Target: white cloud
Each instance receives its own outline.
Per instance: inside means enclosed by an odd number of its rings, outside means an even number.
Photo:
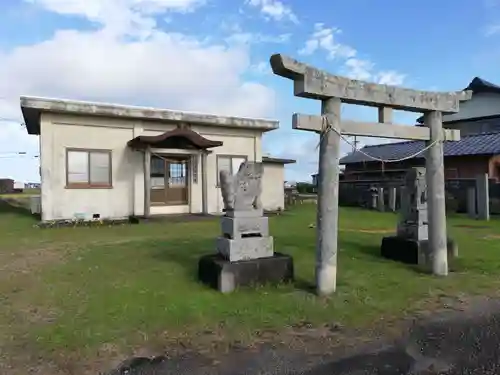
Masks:
[[[243,44],[266,43],[284,43],[290,41],[291,34],[282,34],[274,36],[272,35],[267,35],[258,33],[242,32],[237,32],[226,38],[227,42],[231,44]]]
[[[384,71],[375,71],[375,63],[368,59],[364,59],[358,58],[358,51],[353,47],[338,41],[338,36],[343,32],[339,29],[334,27],[327,27],[322,23],[315,23],[313,32],[305,43],[304,47],[297,52],[302,55],[311,55],[318,52],[325,52],[327,60],[333,60],[337,59],[343,61],[342,72],[349,78],[367,81],[371,81],[382,84],[393,85],[401,85],[407,76],[394,70]]]
[[[492,36],[497,34],[500,33],[500,24],[494,24],[487,26],[484,30],[485,37],[486,36]]]
[[[178,34],[169,34],[155,31],[148,40],[123,42],[119,39],[109,37],[100,32],[58,31],[52,39],[36,45],[17,48],[0,60],[0,83],[0,93],[19,93],[124,102],[153,105],[171,108],[212,112],[247,116],[251,115],[258,116],[269,114],[273,106],[273,91],[262,85],[243,81],[239,78],[250,66],[248,52],[242,48],[232,48],[221,45],[207,45],[194,39]]]
[[[406,75],[404,74],[399,73],[396,71],[392,70],[390,71],[382,71],[377,73],[375,81],[380,84],[390,85],[394,85],[397,86],[402,85],[405,79],[406,79]]]
[[[247,0],[247,4],[259,8],[261,13],[269,19],[278,20],[276,21],[288,20],[294,23],[298,23],[298,17],[294,13],[291,8],[287,6],[282,2],[278,0]]]
[[[354,58],[349,58],[345,63],[346,74],[349,78],[366,81],[372,79],[372,71],[375,65],[371,61]]]
[[[64,15],[77,15],[89,20],[105,26],[105,32],[114,35],[132,35],[142,37],[147,37],[149,33],[156,25],[155,16],[171,11],[176,12],[186,12],[193,11],[195,8],[204,4],[206,0],[23,0],[25,1],[45,8],[50,11]]]
[[[251,66],[251,71],[257,74],[261,75],[270,73],[271,71],[270,63],[267,61],[263,61],[256,63]]]
[[[317,51],[321,50],[327,53],[327,59],[344,58],[350,58],[356,56],[356,50],[349,46],[338,42],[336,36],[341,33],[341,30],[337,28],[326,28],[323,23],[316,23],[314,26],[314,31],[310,37],[306,42],[304,47],[299,50],[299,54],[306,55],[310,55]]]
[[[344,70],[347,77],[354,79],[373,82],[386,85],[402,85],[406,77],[406,75],[393,70],[387,71],[375,71],[375,65],[372,61],[354,58],[352,58],[345,61]]]
[[[210,42],[177,33],[167,33],[156,28],[153,22],[126,23],[122,20],[148,20],[147,14],[151,14],[159,9],[167,9],[187,11],[199,1],[152,0],[141,2],[137,0],[119,1],[115,0],[108,2],[108,8],[103,8],[101,1],[31,0],[64,14],[78,14],[90,20],[101,22],[103,26],[98,30],[85,32],[73,30],[56,31],[51,39],[35,44],[16,47],[0,55],[0,99],[0,117],[20,120],[19,95],[30,95],[113,102],[230,115],[256,117],[272,117],[274,113],[275,94],[273,90],[263,85],[242,78],[252,67],[248,47],[244,45],[228,45],[223,42]],[[37,137],[28,136],[19,124],[1,122],[0,150],[9,150],[13,148],[28,148],[28,151],[37,152]],[[32,161],[32,168],[20,170],[13,163],[10,169],[21,178],[38,179],[36,161]],[[115,19],[103,9],[110,10],[112,6],[126,11]],[[132,33],[141,37],[122,38]],[[7,168],[3,167],[2,173],[9,173]],[[148,37],[142,38],[147,31]],[[140,6],[141,11],[134,10]]]

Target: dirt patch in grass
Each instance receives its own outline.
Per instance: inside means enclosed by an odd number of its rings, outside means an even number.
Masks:
[[[66,251],[59,249],[55,249],[51,246],[46,248],[28,249],[20,251],[16,251],[15,253],[4,253],[0,254],[0,279],[10,277],[13,275],[28,274],[39,270],[43,267],[50,264],[54,264],[63,260],[66,253]]]
[[[458,224],[454,226],[458,228],[476,229],[487,229],[490,227],[482,225],[464,224]]]
[[[500,239],[500,235],[496,235],[493,234],[485,236],[482,238],[488,240],[491,239]]]

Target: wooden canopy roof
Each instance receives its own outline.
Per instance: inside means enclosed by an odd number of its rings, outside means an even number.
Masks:
[[[142,135],[134,138],[126,143],[129,147],[137,149],[143,149],[148,147],[159,148],[194,149],[201,150],[205,150],[209,148],[218,147],[223,145],[223,141],[215,141],[205,138],[196,132],[185,126],[179,126],[172,130],[156,136],[148,136]]]

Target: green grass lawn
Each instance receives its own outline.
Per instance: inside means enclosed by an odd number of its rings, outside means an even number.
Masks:
[[[275,239],[275,250],[294,256],[297,282],[293,285],[240,290],[226,296],[200,285],[196,279],[197,261],[200,256],[214,251],[215,239],[219,232],[218,219],[182,223],[166,222],[108,227],[84,228],[37,229],[33,218],[19,210],[0,205],[0,294],[1,298],[0,327],[0,343],[5,349],[27,344],[35,353],[94,353],[105,344],[127,348],[146,343],[179,338],[196,341],[202,331],[217,332],[222,339],[250,339],[263,330],[282,330],[293,324],[306,321],[316,326],[336,321],[348,326],[368,325],[384,320],[392,320],[420,309],[430,308],[443,296],[464,296],[478,294],[493,294],[500,288],[500,221],[486,223],[457,217],[449,220],[449,231],[459,244],[459,259],[456,270],[445,279],[419,273],[408,266],[379,258],[379,249],[382,237],[396,228],[396,214],[372,212],[358,209],[341,209],[338,269],[338,290],[333,297],[321,300],[303,289],[314,282],[315,230],[309,226],[315,222],[316,208],[314,204],[304,204],[270,220],[271,232]]]

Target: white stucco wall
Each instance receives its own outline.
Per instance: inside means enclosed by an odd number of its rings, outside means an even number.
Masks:
[[[143,153],[130,150],[126,145],[129,140],[139,135],[155,135],[173,129],[175,125],[162,122],[54,114],[42,114],[40,144],[42,221],[82,217],[91,218],[95,214],[99,214],[101,218],[125,218],[132,215],[144,215],[144,170]],[[216,161],[218,155],[246,156],[248,161],[261,161],[262,153],[261,139],[262,135],[261,131],[255,130],[224,128],[212,126],[193,126],[192,129],[207,138],[222,141],[224,145],[214,149],[207,157],[207,178],[208,212],[213,213],[222,212],[222,198],[217,183]],[[68,148],[105,149],[112,151],[112,173],[113,187],[109,189],[66,189],[66,150]],[[192,167],[190,175],[190,206],[173,206],[151,207],[151,214],[188,213],[202,213],[202,178],[201,157],[195,157],[198,165],[198,176],[197,183],[193,183]],[[272,196],[267,191],[263,195]]]
[[[90,118],[49,114],[42,114],[41,122],[40,151],[41,177],[41,198],[42,220],[70,219],[76,217],[92,218],[93,214],[99,214],[101,218],[125,218],[133,212],[134,203],[133,198],[134,178],[137,168],[141,163],[141,157],[126,147],[126,142],[134,136],[134,122],[112,119]],[[81,148],[108,149],[112,151],[112,188],[104,189],[66,189],[66,147]]]
[[[275,163],[264,163],[264,173],[262,183],[262,194],[261,198],[262,204],[265,210],[274,211],[280,209],[284,209],[284,165]]]

